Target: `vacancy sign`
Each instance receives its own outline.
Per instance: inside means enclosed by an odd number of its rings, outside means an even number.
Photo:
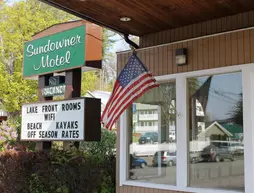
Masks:
[[[58,72],[65,71],[69,69],[77,68],[83,66],[85,63],[85,42],[86,32],[85,25],[84,25],[64,31],[55,34],[30,41],[25,43],[24,48],[24,54],[23,73],[24,77],[29,77],[46,74],[54,72]]]
[[[84,140],[84,136],[85,98],[79,98],[77,99],[66,100],[58,101],[54,101],[39,103],[34,103],[26,104],[22,106],[22,119],[21,136],[21,140],[28,141],[65,141],[79,141]]]

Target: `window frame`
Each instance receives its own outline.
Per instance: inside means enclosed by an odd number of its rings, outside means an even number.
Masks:
[[[128,179],[128,175],[127,168],[128,170],[127,160],[129,152],[129,142],[127,131],[130,120],[128,120],[129,108],[120,116],[120,145],[119,149],[120,173],[119,185],[122,186],[124,185],[131,186],[160,189],[165,190],[180,191],[200,193],[242,193],[242,191],[228,190],[205,188],[195,188],[189,186],[189,163],[188,158],[189,150],[188,143],[189,145],[188,134],[188,119],[187,114],[188,110],[187,97],[187,78],[222,74],[238,72],[242,72],[243,107],[243,120],[244,134],[248,132],[248,135],[244,135],[244,171],[245,193],[252,193],[254,189],[254,136],[254,131],[251,130],[254,128],[254,121],[250,118],[254,116],[254,100],[252,101],[254,97],[254,72],[254,64],[244,64],[235,66],[217,68],[197,71],[188,72],[175,74],[158,76],[155,77],[159,83],[163,82],[174,81],[176,82],[176,109],[177,113],[176,126],[176,133],[181,133],[181,135],[176,135],[177,139],[176,145],[177,151],[176,186],[172,185],[148,183],[149,182],[133,181]],[[186,128],[186,132],[182,132],[181,128]]]

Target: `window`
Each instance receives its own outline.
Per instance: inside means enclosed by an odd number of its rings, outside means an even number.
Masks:
[[[128,124],[123,124],[124,128],[120,135],[127,143],[122,142],[120,153],[124,159],[120,164],[124,171],[120,173],[120,182],[124,185],[133,185],[137,186],[178,191],[203,193],[204,192],[211,192],[215,190],[219,193],[230,192],[239,192],[252,193],[254,186],[252,182],[254,178],[252,167],[253,149],[252,145],[254,133],[252,127],[254,112],[251,100],[254,98],[254,65],[241,65],[238,66],[215,69],[158,77],[158,80],[163,80],[164,82],[160,84],[160,88],[151,90],[136,101],[137,105],[146,106],[145,108],[157,111],[156,119],[149,117],[147,121],[154,121],[156,126],[148,127],[143,127],[146,131],[134,128],[129,121],[132,117],[128,110],[121,119],[126,120]],[[138,158],[145,160],[146,164],[144,168],[136,164],[134,168],[128,158],[130,155],[134,155]],[[149,140],[151,133],[156,133],[159,141]],[[171,78],[176,78],[176,82],[165,82]],[[165,160],[169,164],[165,167],[161,166]],[[140,140],[144,135],[147,141]],[[244,129],[243,126],[243,108],[244,112]],[[124,149],[128,149],[127,154]]]
[[[189,122],[189,142],[190,160],[189,169],[190,173],[189,178],[190,186],[194,187],[219,189],[238,190],[244,191],[244,151],[243,140],[244,136],[243,131],[242,86],[242,76],[241,72],[233,73],[203,77],[188,78],[188,82]]]
[[[177,107],[171,101],[176,99],[175,82],[162,83],[159,88],[155,88],[150,90],[135,102],[137,109],[142,106],[145,111],[148,114],[156,112],[158,116],[157,120],[154,120],[154,116],[147,116],[148,119],[145,123],[146,128],[135,128],[131,127],[129,135],[130,140],[129,149],[129,165],[128,163],[129,179],[131,180],[161,184],[165,184],[176,185],[176,162],[177,158],[176,151],[176,141],[175,136],[171,136],[169,131],[173,122],[174,124],[176,118],[175,114],[170,113],[169,109],[174,109]],[[132,112],[132,118],[135,113],[136,112]],[[175,124],[174,126],[174,133],[175,131]],[[133,121],[131,125],[134,125]]]

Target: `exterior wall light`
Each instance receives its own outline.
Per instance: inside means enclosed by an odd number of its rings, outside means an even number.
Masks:
[[[179,48],[181,49],[176,49],[176,65],[180,66],[182,65],[186,65],[187,63],[187,48]]]

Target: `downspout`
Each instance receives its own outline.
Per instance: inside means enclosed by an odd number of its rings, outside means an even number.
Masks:
[[[127,43],[136,49],[140,48],[139,47],[136,43],[129,39],[129,35],[128,34],[124,34],[124,39],[126,43]]]

